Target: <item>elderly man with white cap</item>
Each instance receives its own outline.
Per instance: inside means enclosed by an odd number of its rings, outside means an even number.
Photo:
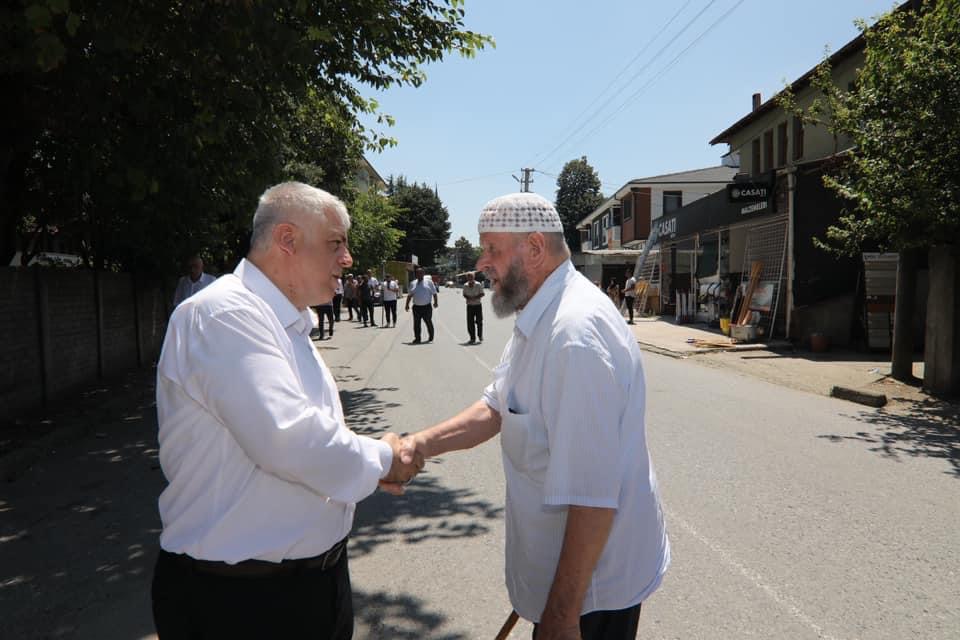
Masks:
[[[494,199],[486,205],[478,222],[482,255],[477,264],[492,281],[494,312],[501,317],[517,313],[514,332],[482,398],[456,416],[405,439],[401,459],[411,460],[417,451],[427,457],[473,447],[500,434],[506,483],[506,584],[515,612],[533,622],[536,640],[636,638],[641,603],[656,590],[669,564],[670,552],[655,478],[645,439],[645,384],[638,344],[610,299],[571,265],[560,218],[550,202],[533,193],[518,193]]]

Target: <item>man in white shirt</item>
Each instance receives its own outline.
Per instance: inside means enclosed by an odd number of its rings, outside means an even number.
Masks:
[[[352,637],[353,615],[345,546],[357,502],[372,493],[381,481],[390,481],[392,491],[411,478],[423,461],[400,463],[399,439],[389,432],[379,441],[348,430],[333,376],[308,338],[313,321],[309,306],[331,302],[341,270],[353,263],[346,244],[350,221],[343,203],[328,193],[300,183],[283,183],[264,192],[254,216],[250,252],[236,269],[179,306],[171,317],[158,366],[157,389],[160,464],[168,483],[158,502],[163,526],[152,591],[154,617],[160,639],[241,637],[346,639]]]
[[[175,291],[173,302],[174,308],[184,300],[201,290],[216,280],[214,276],[204,272],[204,264],[202,258],[198,255],[193,255],[188,262],[189,274],[181,277],[178,281]]]
[[[463,286],[462,293],[466,301],[466,308],[468,333],[470,337],[469,344],[474,344],[478,341],[483,342],[483,328],[482,299],[485,294],[483,285],[475,279],[475,274],[471,272],[467,274],[467,280]]]
[[[627,271],[628,278],[626,281],[624,288],[624,296],[629,315],[628,324],[634,324],[634,311],[636,290],[637,280],[631,271]]]
[[[611,300],[571,266],[559,215],[550,202],[535,194],[523,193],[500,197],[486,204],[479,223],[482,255],[477,265],[493,283],[492,307],[500,318],[517,312],[515,329],[483,398],[456,416],[404,440],[404,459],[413,460],[415,452],[427,457],[478,445],[500,433],[506,482],[505,582],[515,611],[535,624],[535,639],[635,639],[641,604],[658,587],[671,557],[657,487],[645,441],[645,384],[638,345]]]
[[[390,273],[386,273],[384,282],[381,285],[381,297],[384,313],[384,327],[392,326],[396,327],[397,309],[397,303],[399,292],[399,286],[397,282]]]
[[[438,307],[438,291],[432,278],[425,276],[424,268],[418,267],[415,272],[416,278],[411,284],[406,300],[405,311],[410,312],[411,300],[413,304],[414,336],[413,344],[421,344],[421,322],[426,324],[428,332],[428,342],[432,342],[434,338],[434,326],[432,320],[432,309]],[[431,308],[431,297],[434,302]]]

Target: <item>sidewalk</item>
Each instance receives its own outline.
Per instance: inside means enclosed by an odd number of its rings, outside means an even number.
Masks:
[[[896,381],[889,377],[890,370],[889,353],[862,353],[837,349],[822,353],[814,353],[795,349],[792,344],[784,340],[777,340],[766,343],[726,344],[729,340],[718,331],[703,324],[678,325],[662,318],[640,318],[631,327],[642,349],[677,358],[690,358],[701,364],[763,379],[769,382],[821,395],[829,395],[834,386],[884,395],[895,404],[911,404],[935,402],[919,388]],[[914,363],[914,375],[920,379],[923,375],[923,360]]]

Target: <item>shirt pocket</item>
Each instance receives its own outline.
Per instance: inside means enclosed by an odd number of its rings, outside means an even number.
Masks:
[[[542,483],[544,479],[549,457],[548,445],[545,430],[533,420],[529,414],[518,414],[509,409],[501,415],[501,443],[505,456],[516,470]]]

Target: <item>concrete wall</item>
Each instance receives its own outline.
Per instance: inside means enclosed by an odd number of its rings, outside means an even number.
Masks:
[[[169,297],[162,283],[139,284],[130,274],[96,273],[82,269],[47,269],[37,267],[28,269],[0,268],[0,361],[5,363],[0,369],[0,416],[8,419],[16,414],[57,400],[101,378],[113,376],[135,367],[149,365],[159,354],[170,308]]]

